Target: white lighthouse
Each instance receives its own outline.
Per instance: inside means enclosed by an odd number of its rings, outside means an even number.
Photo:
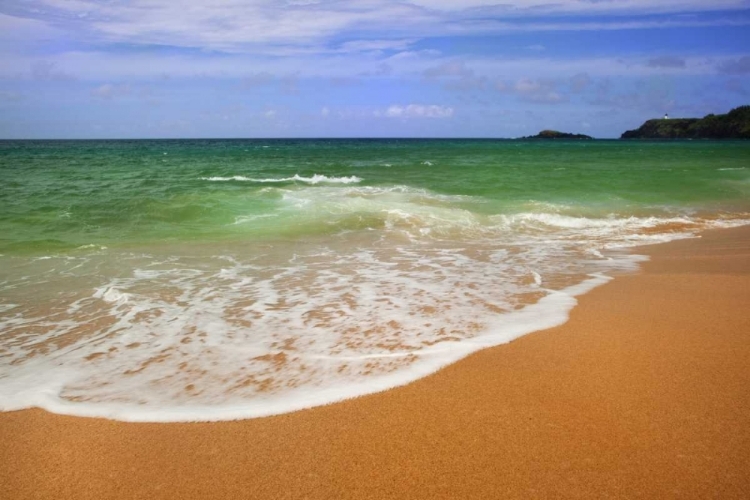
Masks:
[[[665,113],[663,120],[664,118],[664,120],[668,120],[669,119],[669,115]]]

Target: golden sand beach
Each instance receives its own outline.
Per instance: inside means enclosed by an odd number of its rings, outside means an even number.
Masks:
[[[531,334],[509,344],[484,350],[417,382],[378,394],[280,416],[233,422],[178,424],[139,424],[55,415],[36,409],[0,414],[0,499],[308,498],[313,499],[356,498],[526,498],[750,498],[750,227],[704,233],[702,238],[637,249],[652,257],[640,273],[624,275],[582,297],[564,326]]]

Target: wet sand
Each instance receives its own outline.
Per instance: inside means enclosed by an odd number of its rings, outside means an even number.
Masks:
[[[479,352],[431,376],[401,388],[332,405],[280,416],[235,422],[182,424],[137,424],[54,415],[37,409],[0,414],[0,499],[205,498],[702,498],[750,498],[750,227],[705,233],[704,238],[639,249],[653,258],[639,274],[622,276],[580,298],[568,324],[532,334],[509,344]]]

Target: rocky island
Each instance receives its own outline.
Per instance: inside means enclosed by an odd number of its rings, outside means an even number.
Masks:
[[[750,105],[737,107],[726,114],[715,115],[711,113],[703,118],[669,118],[648,120],[638,129],[627,131],[621,135],[621,139],[750,139]]]
[[[587,135],[581,134],[574,134],[561,132],[553,130],[542,130],[538,135],[532,136],[522,137],[522,139],[593,139],[593,137]]]

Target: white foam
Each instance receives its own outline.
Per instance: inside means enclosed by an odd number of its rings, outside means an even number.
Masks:
[[[534,281],[537,286],[541,286],[543,281],[541,275],[538,273],[534,271],[531,271],[531,273],[534,279]]]
[[[38,406],[53,412],[137,421],[224,420],[264,416],[325,404],[406,384],[478,350],[564,323],[578,296],[611,279],[608,274],[634,270],[643,259],[616,249],[691,236],[704,228],[738,226],[747,220],[702,220],[692,216],[587,218],[560,214],[558,210],[489,216],[468,208],[470,200],[401,186],[295,187],[288,189],[271,188],[280,194],[274,216],[284,215],[300,224],[340,224],[345,230],[326,237],[232,242],[159,251],[158,245],[138,251],[79,252],[64,258],[34,261],[2,269],[2,283],[13,292],[13,304],[0,305],[0,355],[0,411]],[[351,230],[345,222],[354,220],[359,230]]]
[[[105,246],[93,244],[86,244],[88,245],[83,245],[76,248],[78,250],[85,250],[92,249],[105,250],[108,248]]]
[[[73,386],[81,384],[81,371],[63,363],[47,367],[40,378],[40,365],[31,361],[15,373],[13,379],[2,387],[3,398],[0,409],[10,410],[37,406],[56,413],[109,418],[134,422],[211,421],[258,417],[298,410],[392,388],[421,378],[480,349],[508,342],[529,332],[556,326],[565,322],[569,311],[576,303],[575,296],[609,280],[606,276],[594,275],[581,283],[558,292],[551,292],[536,303],[499,317],[488,325],[484,331],[464,341],[446,341],[408,352],[374,354],[361,356],[308,356],[305,361],[313,364],[316,360],[331,361],[339,368],[342,363],[366,363],[415,358],[402,370],[375,377],[359,377],[337,384],[315,384],[311,387],[293,389],[281,394],[272,394],[239,402],[192,404],[188,402],[170,405],[139,402],[137,396],[144,387],[122,383],[135,394],[134,403],[125,403],[115,400],[104,402],[76,402],[59,397]],[[169,369],[160,372],[160,380],[169,377]],[[206,327],[220,326],[208,321]],[[108,368],[100,364],[97,371]],[[245,350],[250,354],[258,354],[250,349]],[[77,355],[90,354],[90,349]]]
[[[10,310],[19,306],[20,305],[16,304],[9,303],[7,304],[0,304],[0,314],[4,313]]]
[[[259,183],[277,183],[300,182],[313,185],[320,184],[354,184],[359,183],[363,180],[356,176],[329,177],[325,175],[315,174],[310,177],[305,177],[297,174],[291,177],[281,178],[253,178],[239,175],[227,177],[202,177],[201,180],[216,182],[220,182],[237,181]]]
[[[93,295],[93,297],[98,298],[110,303],[123,304],[128,302],[130,295],[126,293],[122,293],[112,286],[113,287],[102,287],[97,289]]]
[[[136,269],[131,279],[120,278],[95,289],[90,299],[80,299],[68,311],[74,317],[56,324],[39,317],[25,317],[19,313],[1,323],[3,330],[21,329],[30,324],[46,325],[50,331],[15,347],[14,357],[21,358],[33,346],[76,330],[83,322],[92,325],[89,335],[72,346],[54,351],[54,358],[33,357],[19,364],[0,385],[0,410],[39,406],[54,412],[140,421],[221,420],[262,416],[319,405],[408,383],[481,348],[509,341],[528,332],[562,323],[575,302],[574,295],[607,279],[599,275],[562,291],[544,290],[540,301],[524,306],[513,298],[525,290],[540,290],[536,278],[532,287],[522,284],[528,273],[509,262],[501,263],[469,256],[463,249],[403,250],[394,253],[369,250],[343,255],[331,250],[326,256],[293,254],[294,266],[253,267],[243,264],[202,272],[175,269],[153,270]],[[112,317],[112,323],[97,327],[95,320],[104,317]],[[271,379],[270,390],[262,391],[257,384]],[[284,362],[277,366],[272,359],[284,352]],[[195,386],[195,394],[185,388]],[[526,257],[535,260],[534,251]]]
[[[243,216],[239,216],[235,218],[234,225],[244,224],[250,222],[256,221],[258,220],[278,217],[278,214],[269,213],[271,214],[259,214]]]
[[[537,226],[542,225],[573,229],[604,228],[608,229],[615,228],[649,228],[669,224],[684,224],[697,227],[698,223],[687,217],[672,217],[668,218],[652,217],[618,217],[596,218],[568,216],[555,213],[522,213],[511,215],[502,215],[498,218],[509,225],[516,225]]]

